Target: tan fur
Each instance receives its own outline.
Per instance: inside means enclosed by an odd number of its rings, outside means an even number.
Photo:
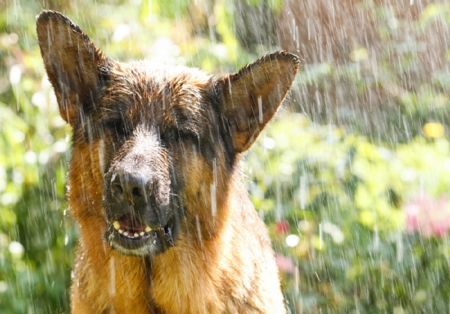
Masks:
[[[298,58],[283,51],[266,56],[236,73],[218,80],[198,70],[183,68],[151,68],[144,62],[119,63],[108,60],[82,31],[58,12],[44,11],[37,19],[37,31],[44,63],[58,99],[61,115],[73,128],[73,154],[70,166],[68,195],[71,213],[80,228],[80,241],[75,262],[71,304],[73,313],[261,313],[285,313],[275,261],[266,228],[254,209],[241,182],[240,166],[241,154],[250,147],[266,124],[272,119],[290,87],[298,69]],[[112,249],[111,240],[101,240],[113,226],[107,217],[114,213],[116,200],[107,197],[117,168],[135,173],[148,173],[152,180],[148,191],[164,199],[179,200],[182,205],[170,207],[179,224],[172,246],[160,252],[144,256],[126,256],[121,253],[138,254],[131,248],[123,251]],[[138,207],[129,199],[134,215]]]

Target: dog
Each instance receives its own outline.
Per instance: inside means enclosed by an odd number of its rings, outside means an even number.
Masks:
[[[59,12],[43,10],[37,17],[37,35],[45,68],[56,95],[61,116],[73,128],[72,153],[68,177],[68,200],[71,214],[79,227],[79,240],[71,287],[71,313],[286,313],[273,252],[267,230],[254,208],[241,181],[240,165],[243,153],[249,149],[265,126],[271,121],[295,79],[299,65],[298,57],[284,51],[269,54],[233,73],[220,79],[193,68],[154,66],[142,61],[123,63],[108,59],[81,29]]]

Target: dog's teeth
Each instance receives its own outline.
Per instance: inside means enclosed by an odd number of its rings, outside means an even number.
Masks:
[[[139,237],[139,235],[140,234],[136,233],[134,235],[135,238]]]
[[[120,223],[117,221],[116,220],[113,224],[114,228],[117,230],[121,229],[120,228]]]
[[[144,236],[145,234],[145,232],[141,232],[140,235],[140,236]]]
[[[151,232],[152,230],[152,228],[148,226],[146,226],[145,231],[146,232]]]
[[[128,236],[128,232],[124,231],[126,232],[123,232],[124,237],[125,236]]]
[[[125,232],[121,229],[120,229],[117,231],[121,234],[123,234]]]

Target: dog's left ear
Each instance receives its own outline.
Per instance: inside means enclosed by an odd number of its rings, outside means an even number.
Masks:
[[[99,68],[105,68],[108,62],[102,53],[82,30],[71,22],[66,16],[54,11],[44,11],[37,17],[36,24],[37,34],[42,56],[49,79],[53,86],[57,97],[61,116],[69,123],[73,126],[78,122],[81,113],[84,107],[91,102],[94,92],[98,86],[99,82]]]
[[[267,123],[272,119],[284,99],[296,76],[299,65],[299,60],[297,56],[284,51],[280,51],[275,53],[267,55],[244,67],[234,74],[221,78],[218,83],[221,94],[220,101],[222,119],[232,138],[232,144],[236,153],[240,153],[245,151],[251,146]]]

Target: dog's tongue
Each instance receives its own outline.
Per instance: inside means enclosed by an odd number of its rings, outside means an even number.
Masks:
[[[122,217],[118,221],[120,225],[120,229],[125,230],[131,230],[139,232],[144,231],[145,231],[146,227],[146,225],[141,223],[137,218],[130,214],[128,214]]]

